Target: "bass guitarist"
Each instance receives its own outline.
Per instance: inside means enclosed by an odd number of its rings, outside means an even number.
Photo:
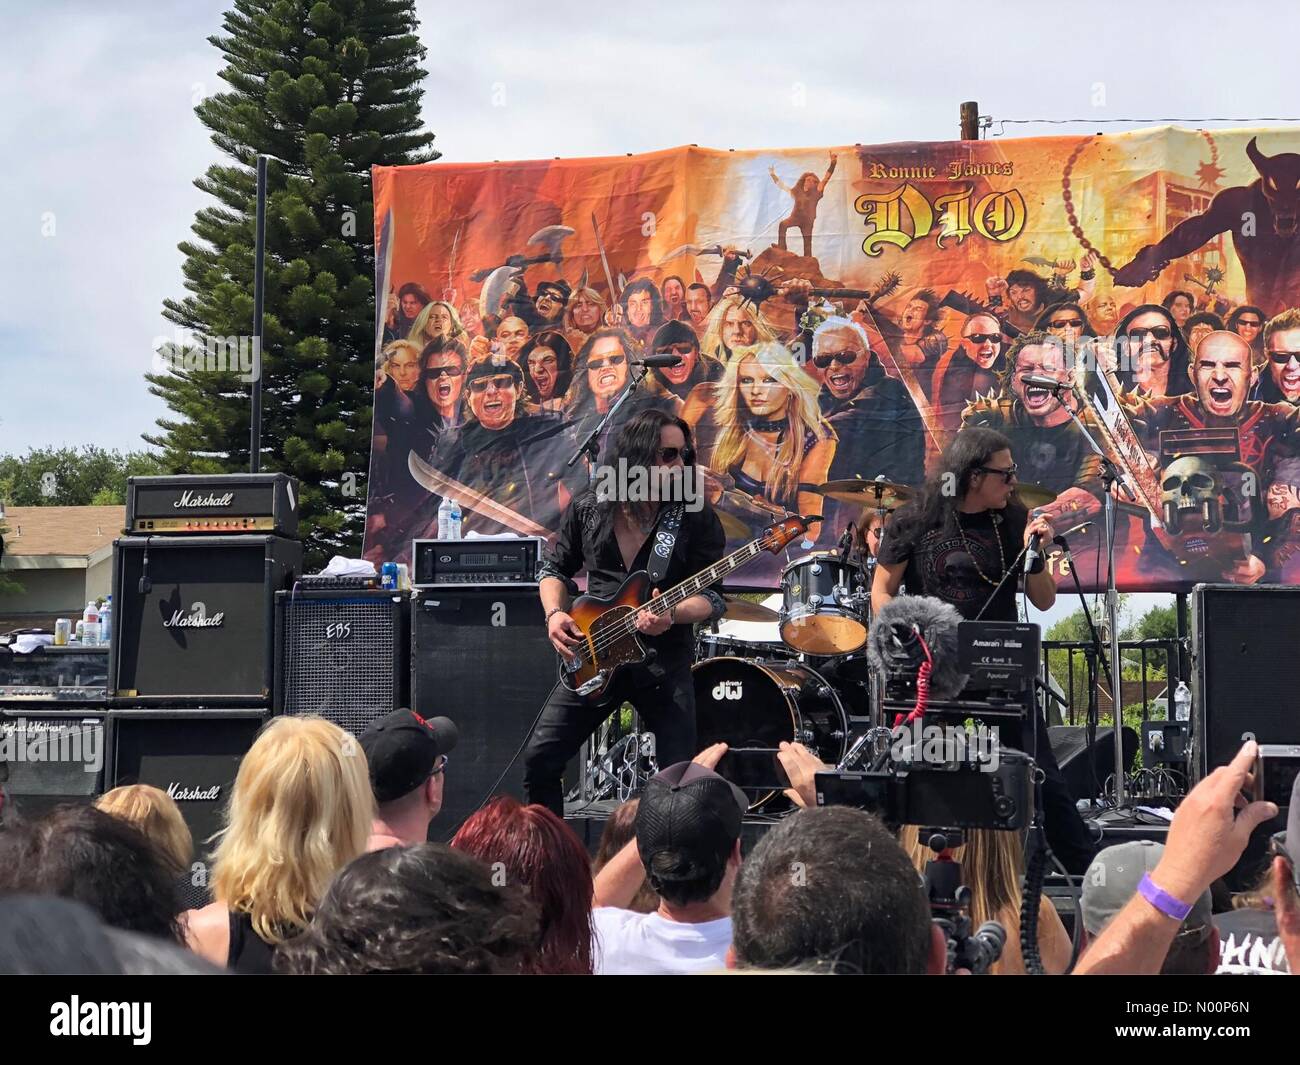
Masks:
[[[618,492],[585,490],[574,498],[562,516],[559,531],[541,566],[540,592],[549,638],[559,654],[569,660],[586,640],[569,611],[576,588],[573,578],[584,569],[588,577],[587,595],[611,597],[631,573],[645,569],[658,593],[714,565],[724,556],[725,536],[718,518],[703,498],[688,423],[652,408],[636,415],[621,429],[612,453],[605,456],[608,469],[618,474]],[[692,625],[720,618],[725,608],[720,581],[661,615],[644,609],[636,613],[636,628],[650,654],[645,663],[621,666],[602,692],[587,697],[558,684],[547,703],[526,749],[524,779],[528,802],[543,805],[563,816],[562,774],[566,765],[597,726],[626,701],[632,704],[656,737],[656,757],[661,766],[691,759],[696,752],[695,702],[692,673]],[[654,482],[659,491],[622,491]]]

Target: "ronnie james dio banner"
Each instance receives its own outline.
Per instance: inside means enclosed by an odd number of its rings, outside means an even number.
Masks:
[[[1167,128],[1126,134],[746,152],[685,148],[625,157],[380,168],[373,170],[377,253],[376,385],[365,555],[375,561],[408,560],[412,538],[436,535],[438,503],[448,495],[460,504],[466,533],[552,535],[567,501],[597,479],[622,424],[652,406],[690,424],[698,464],[686,484],[719,513],[733,550],[787,513],[824,516],[805,541],[740,570],[738,585],[771,586],[789,557],[834,547],[850,521],[863,528],[937,472],[939,452],[965,425],[991,426],[1008,436],[1026,504],[1043,509],[1070,542],[1085,587],[1106,584],[1101,515],[1107,469],[1081,424],[1127,485],[1118,497],[1117,582],[1125,590],[1184,590],[1197,581],[1293,582],[1300,577],[1300,230],[1300,135],[1291,130],[1195,131]],[[621,398],[593,445],[601,459],[570,460]],[[653,355],[677,356],[676,365],[639,366]],[[836,483],[881,479],[878,490]]]

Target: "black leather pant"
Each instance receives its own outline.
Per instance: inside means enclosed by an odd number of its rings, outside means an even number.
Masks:
[[[660,769],[696,756],[696,726],[694,690],[689,657],[676,655],[644,665],[622,667],[602,696],[596,699],[581,697],[560,685],[549,699],[524,754],[524,784],[528,802],[543,805],[563,817],[563,793],[562,776],[566,765],[600,723],[625,702],[630,702],[641,717],[644,727],[655,734],[656,759]]]

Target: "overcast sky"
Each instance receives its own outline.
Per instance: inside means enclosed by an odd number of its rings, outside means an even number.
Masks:
[[[1289,46],[1300,18],[1285,4],[1256,2],[1131,4],[789,2],[531,3],[476,0],[464,3],[420,2],[421,35],[429,50],[424,116],[446,161],[614,154],[693,143],[720,148],[773,148],[956,138],[959,102],[972,97],[994,118],[1144,119],[1281,116],[1300,109],[1291,62],[1265,56],[1270,40]],[[221,29],[221,0],[49,0],[6,5],[0,42],[0,204],[6,238],[0,268],[0,454],[65,443],[135,449],[164,409],[144,385],[156,338],[172,332],[160,314],[163,298],[182,296],[180,242],[206,198],[191,184],[218,155],[192,110],[197,99],[220,89],[218,53],[205,39]],[[1090,128],[1007,125],[1007,137]]]

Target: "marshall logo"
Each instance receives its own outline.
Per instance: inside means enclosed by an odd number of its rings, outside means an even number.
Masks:
[[[185,490],[172,505],[175,509],[214,507],[230,507],[233,501],[233,493],[226,493],[222,495],[211,493],[205,495],[197,493],[192,490]]]
[[[185,615],[179,610],[173,611],[171,618],[163,622],[164,627],[170,628],[174,627],[187,628],[221,627],[224,623],[224,612],[218,612],[210,616],[207,614],[205,604],[201,602],[196,602],[192,605],[190,614]]]
[[[207,788],[202,788],[195,786],[185,786],[177,782],[172,782],[167,785],[166,794],[175,801],[215,801],[219,799],[221,787],[217,784]]]

